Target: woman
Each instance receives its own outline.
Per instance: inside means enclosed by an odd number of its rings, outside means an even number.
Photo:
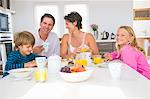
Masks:
[[[97,46],[94,38],[91,33],[86,33],[79,30],[82,29],[82,18],[79,13],[75,12],[71,12],[71,13],[67,15],[64,17],[65,21],[66,27],[69,31],[69,34],[65,34],[62,39],[60,54],[62,58],[74,58],[76,54],[81,52],[83,50],[81,49],[86,49],[86,50],[91,52],[94,56],[94,54],[99,54]]]

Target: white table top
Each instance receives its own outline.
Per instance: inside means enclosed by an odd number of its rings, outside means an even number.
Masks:
[[[66,82],[60,78],[61,77],[57,74],[53,74],[49,75],[48,80],[47,82],[43,83],[37,83],[33,80],[27,80],[19,81],[13,80],[8,76],[0,80],[0,99],[150,99],[150,81],[146,78],[144,77],[128,66],[127,67],[124,63],[123,68],[123,70],[121,75],[121,79],[116,81],[112,80],[111,76],[107,67],[95,67],[95,70],[92,76],[89,80],[83,82],[77,83],[72,83]]]

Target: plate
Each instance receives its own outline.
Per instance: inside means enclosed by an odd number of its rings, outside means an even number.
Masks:
[[[13,69],[7,72],[10,74],[10,75],[16,78],[26,78],[31,76],[34,70],[34,68],[20,68],[16,69]]]
[[[108,66],[108,62],[101,62],[103,63],[96,64],[92,63],[92,66],[96,67],[100,67],[107,68]]]
[[[16,81],[22,80],[20,81],[25,80],[31,80],[32,78],[32,76],[26,77],[20,78],[22,77],[17,78],[19,77],[15,77],[12,75],[10,75],[11,80],[16,80],[14,81],[18,80]]]

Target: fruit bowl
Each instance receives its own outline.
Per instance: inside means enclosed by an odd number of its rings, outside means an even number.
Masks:
[[[13,69],[8,71],[9,74],[16,78],[23,78],[31,76],[32,72],[33,74],[34,69],[32,68],[19,68],[17,69]]]
[[[76,72],[70,73],[62,72],[60,71],[59,73],[62,79],[68,82],[79,82],[87,80],[90,78],[94,70],[94,68],[90,67],[86,67],[86,69],[85,67],[86,71],[80,72]]]

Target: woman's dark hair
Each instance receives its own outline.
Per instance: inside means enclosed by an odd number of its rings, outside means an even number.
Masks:
[[[64,19],[69,21],[73,23],[73,22],[77,21],[77,25],[75,25],[79,28],[77,29],[82,29],[82,18],[78,12],[71,12],[71,13],[65,16]]]
[[[41,21],[39,22],[42,22],[45,17],[51,18],[53,21],[53,27],[55,23],[55,18],[50,14],[46,13],[41,17]]]

